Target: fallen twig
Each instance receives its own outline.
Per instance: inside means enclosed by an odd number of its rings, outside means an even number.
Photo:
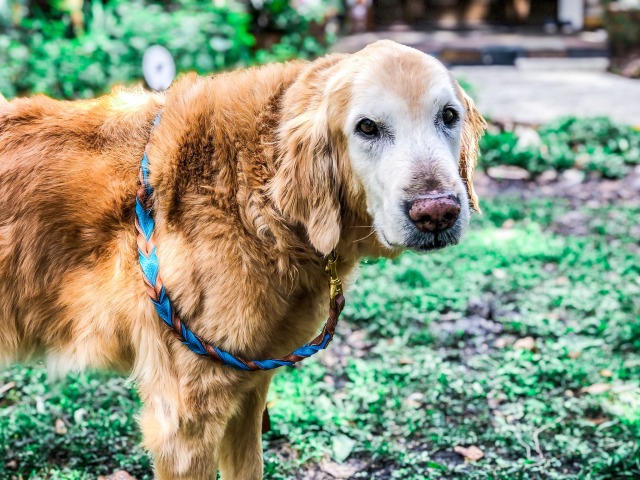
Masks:
[[[14,382],[10,382],[0,387],[0,396],[4,395],[4,394],[12,389],[16,386],[16,383]]]
[[[546,460],[546,459],[541,449],[539,441],[539,435],[544,431],[550,428],[555,426],[559,423],[564,420],[566,416],[562,416],[554,421],[546,425],[535,430],[532,437],[534,443],[535,449],[539,456],[540,457]]]

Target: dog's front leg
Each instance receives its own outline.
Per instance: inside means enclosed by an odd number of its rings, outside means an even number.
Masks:
[[[229,406],[222,400],[218,408],[205,411],[196,405],[190,407],[171,400],[171,396],[165,396],[163,391],[158,393],[146,401],[140,420],[144,446],[149,450],[153,458],[156,480],[216,480],[220,447],[228,419]]]
[[[263,478],[263,467],[262,444],[261,438],[263,413],[266,405],[266,399],[269,386],[272,376],[272,372],[256,372],[255,375],[263,375],[256,387],[245,394],[236,413],[228,422],[220,450],[220,468],[223,480],[259,480]]]

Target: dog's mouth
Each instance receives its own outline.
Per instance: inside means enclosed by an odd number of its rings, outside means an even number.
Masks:
[[[424,233],[414,229],[409,232],[404,242],[407,248],[422,252],[437,250],[445,248],[445,247],[458,244],[462,234],[462,229],[458,221],[453,226],[445,230],[433,233]]]
[[[459,241],[459,236],[455,236],[448,232],[444,231],[436,234],[419,234],[413,235],[406,241],[406,247],[420,252],[425,252],[439,250],[452,245],[456,245]]]
[[[382,243],[388,248],[395,250],[399,250],[409,249],[420,252],[426,252],[438,250],[454,245],[458,244],[463,232],[462,221],[457,221],[453,226],[445,230],[434,233],[425,232],[421,232],[411,226],[407,226],[404,241],[400,243],[389,242],[383,230],[379,230],[379,236],[383,241]]]

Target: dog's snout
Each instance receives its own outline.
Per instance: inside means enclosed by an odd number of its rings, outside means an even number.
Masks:
[[[416,226],[422,232],[427,232],[436,233],[447,229],[454,225],[460,213],[461,209],[460,203],[456,195],[447,192],[439,194],[426,196],[418,198],[411,203],[409,211],[409,216]]]

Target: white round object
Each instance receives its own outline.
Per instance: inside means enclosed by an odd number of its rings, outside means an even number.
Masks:
[[[176,69],[174,60],[170,52],[164,47],[160,45],[153,45],[146,50],[143,56],[142,64],[142,68],[145,81],[153,90],[162,91],[166,89],[170,86],[176,75]]]

